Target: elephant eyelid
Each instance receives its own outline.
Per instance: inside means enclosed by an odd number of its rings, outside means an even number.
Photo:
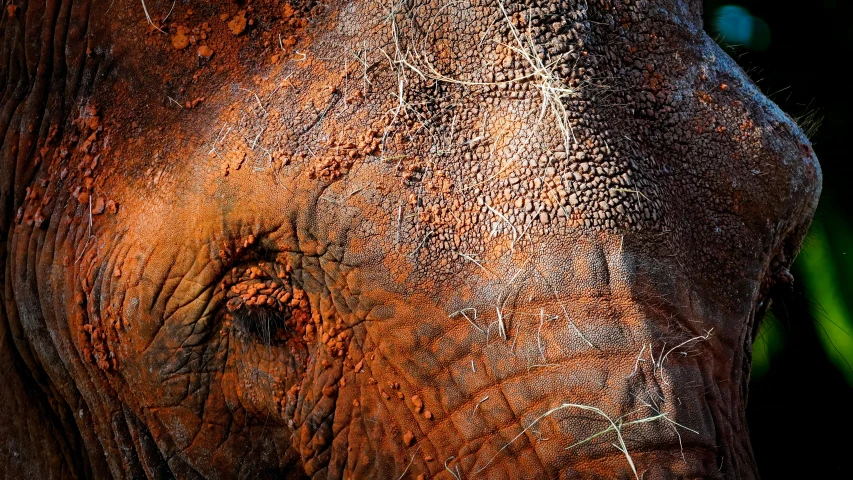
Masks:
[[[245,334],[250,338],[268,345],[304,336],[311,317],[310,305],[304,292],[292,277],[292,269],[283,256],[279,256],[276,261],[257,260],[241,264],[231,268],[223,277],[217,286],[219,306],[217,308],[224,330]]]

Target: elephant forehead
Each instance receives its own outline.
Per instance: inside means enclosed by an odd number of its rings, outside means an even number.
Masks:
[[[194,224],[188,235],[211,236],[214,230],[252,223],[272,231],[297,211],[308,212],[302,233],[338,248],[338,257],[356,265],[381,264],[391,272],[387,289],[458,277],[462,271],[490,269],[518,252],[536,252],[544,269],[572,269],[558,284],[588,285],[590,294],[601,289],[596,251],[571,246],[579,237],[604,234],[609,244],[637,234],[633,250],[647,260],[671,254],[693,280],[728,284],[736,277],[756,281],[782,238],[807,218],[819,188],[819,169],[806,139],[789,118],[768,102],[743,74],[702,32],[680,2],[660,2],[657,9],[630,3],[591,8],[584,2],[547,2],[543,5],[427,3],[398,4],[389,10],[373,1],[342,7],[332,29],[318,29],[305,48],[288,61],[264,68],[261,77],[212,92],[204,104],[216,106],[171,129],[186,144],[149,162],[148,153],[136,156],[149,174],[116,190],[136,190],[122,205],[153,218],[171,217],[170,233]],[[504,270],[510,279],[521,263]]]

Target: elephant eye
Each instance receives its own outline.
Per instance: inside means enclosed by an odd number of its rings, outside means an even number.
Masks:
[[[290,276],[291,271],[289,266],[285,267],[276,262],[258,262],[252,264],[235,267],[226,276],[220,285],[225,297],[224,322],[232,331],[268,345],[284,343],[292,339],[301,339],[305,334],[311,318],[308,300],[303,291],[293,287]]]

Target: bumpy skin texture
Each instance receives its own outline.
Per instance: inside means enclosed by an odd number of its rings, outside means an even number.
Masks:
[[[775,284],[785,282],[820,193],[821,171],[805,136],[702,31],[699,0],[611,0],[331,2],[180,2],[161,26],[171,1],[143,3],[158,28],[150,27],[140,2],[117,0],[19,1],[2,14],[0,126],[0,263],[3,267],[0,314],[0,467],[6,478],[626,478],[703,478],[757,478],[744,416],[753,334]]]

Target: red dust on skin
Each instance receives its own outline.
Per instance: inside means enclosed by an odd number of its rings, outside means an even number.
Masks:
[[[26,95],[4,95],[2,110],[15,113],[0,150],[4,234],[0,367],[10,387],[0,394],[0,435],[14,439],[27,464],[0,448],[0,468],[18,477],[157,475],[233,478],[261,475],[331,478],[519,477],[755,478],[756,474],[743,415],[751,345],[760,309],[795,257],[820,193],[820,170],[802,134],[701,31],[696,2],[569,2],[395,5],[378,2],[262,2],[191,2],[168,15],[149,1],[150,23],[136,4],[93,1],[87,8],[52,9],[55,4],[9,6],[2,26],[14,58],[26,59],[27,69],[10,69],[6,89],[34,82]],[[594,407],[624,427],[583,441],[609,428],[605,419],[559,407],[567,402]],[[42,24],[69,25],[66,45],[56,54],[54,31],[39,32]],[[69,66],[68,78],[52,69],[54,54]]]

